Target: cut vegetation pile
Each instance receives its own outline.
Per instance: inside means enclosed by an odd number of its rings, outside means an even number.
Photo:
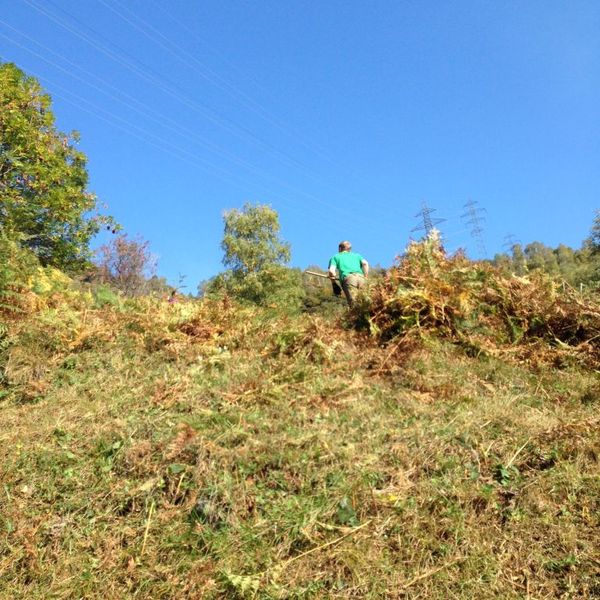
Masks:
[[[125,300],[107,289],[81,290],[50,273],[38,277],[16,311],[4,313],[0,342],[0,598],[56,598],[349,598],[600,598],[599,384],[595,370],[598,308],[547,281],[511,279],[461,257],[445,258],[429,242],[411,249],[404,260],[373,293],[372,313],[359,307],[358,317],[370,316],[373,336],[343,328],[342,321],[239,306],[233,301],[185,301],[174,304],[146,298]],[[404,344],[412,348],[399,359]]]
[[[450,257],[446,255],[435,233],[424,242],[411,244],[396,266],[390,269],[383,281],[373,288],[371,306],[363,307],[357,318],[364,320],[364,312],[368,310],[370,329],[383,341],[416,333],[433,332],[465,347],[473,353],[510,354],[535,360],[582,361],[596,369],[600,364],[600,306],[564,284],[560,283],[541,271],[536,271],[526,277],[508,275],[487,263],[470,261],[460,253]]]

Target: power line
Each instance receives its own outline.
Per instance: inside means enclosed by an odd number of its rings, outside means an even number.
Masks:
[[[53,95],[98,118],[110,124],[118,129],[179,159],[201,168],[226,182],[246,191],[247,186],[239,181],[235,175],[219,166],[185,149],[179,147],[167,140],[132,123],[126,119],[114,114],[43,76],[34,74],[39,80],[48,82],[52,86],[59,88],[65,93],[74,97],[78,102],[72,100],[53,91]],[[263,191],[281,200],[279,194],[263,186]],[[291,208],[300,210],[295,205],[288,205]],[[89,105],[92,109],[84,107],[81,103]],[[3,33],[0,36],[7,38]]]
[[[239,138],[259,146],[269,151],[287,165],[300,169],[304,168],[298,161],[272,145],[256,136],[252,131],[230,119],[219,116],[214,110],[195,99],[189,97],[181,88],[122,50],[121,53],[141,65],[141,68],[131,61],[124,58],[109,48],[105,44],[99,43],[71,26],[62,19],[53,14],[46,9],[39,6],[32,0],[21,0],[25,3],[61,27],[85,42],[112,60],[138,76],[189,108],[197,112],[207,119]],[[106,38],[87,26],[100,40]],[[66,11],[62,10],[77,22],[78,20]]]
[[[271,177],[243,159],[198,136],[190,134],[188,130],[184,128],[171,118],[149,107],[134,97],[120,90],[105,80],[82,68],[63,56],[4,22],[0,18],[0,23],[40,46],[43,50],[60,58],[70,65],[85,73],[100,82],[103,86],[99,86],[80,77],[69,70],[2,33],[0,36],[38,58],[88,86],[113,99],[137,113],[191,141],[199,144],[233,162],[250,170],[255,173],[267,177]],[[128,98],[129,102],[123,100],[114,94],[107,91],[107,87]]]
[[[46,9],[39,6],[32,0],[21,0],[25,3],[61,27],[90,45],[95,49],[133,73],[187,106],[199,112],[205,117],[237,136],[254,142],[269,149],[281,159],[286,159],[288,165],[303,170],[303,165],[271,145],[257,137],[250,131],[244,127],[215,115],[212,110],[188,97],[179,88],[145,65],[117,46],[122,54],[140,64],[143,68],[139,67],[130,60],[125,59],[102,43],[98,43],[87,35],[75,29],[63,20],[50,12]],[[60,7],[59,10],[67,15],[73,20],[92,32],[100,39],[107,40],[102,35],[82,23],[75,17]],[[303,191],[298,191],[303,195],[319,202],[322,202],[318,197]],[[389,213],[382,210],[382,214],[389,218]],[[51,0],[46,1],[55,6]],[[344,193],[337,190],[333,190],[337,193]],[[170,84],[165,85],[163,80]],[[236,128],[242,130],[237,132]]]
[[[126,23],[175,57],[188,67],[230,95],[239,100],[247,107],[267,121],[284,131],[294,138],[296,142],[301,144],[319,156],[323,157],[322,153],[302,140],[297,134],[279,120],[274,118],[260,105],[244,92],[228,82],[180,45],[172,41],[160,31],[118,0],[111,0],[111,4],[105,0],[96,0],[102,5],[108,9]],[[294,160],[298,166],[302,168],[304,174],[320,182],[336,193],[342,195],[346,194],[328,184],[322,177],[311,172],[305,165],[286,155],[290,160]],[[129,14],[131,18],[115,8],[112,4],[116,4]],[[392,211],[399,214],[395,207],[391,207]],[[167,12],[171,19],[177,21]]]
[[[2,33],[0,36],[19,47],[77,80],[87,85],[159,125],[176,133],[194,143],[198,144],[257,175],[265,178],[299,193],[306,194],[303,190],[299,190],[277,177],[273,176],[236,155],[200,137],[190,134],[188,130],[166,115],[154,110],[127,93],[120,90],[105,80],[87,71],[74,63],[67,58],[40,43],[6,23],[0,19],[0,23],[40,46],[43,50],[56,56],[100,82],[103,86],[98,86],[80,77],[69,70]],[[127,102],[112,93],[108,92],[106,88],[114,90],[131,100]],[[316,196],[310,195],[311,198],[320,201]]]
[[[451,231],[449,232],[444,231],[443,233],[443,237],[447,240],[448,240],[460,234],[471,231],[467,228],[463,228],[463,229]]]
[[[83,111],[107,123],[123,132],[172,156],[193,166],[198,167],[227,183],[247,192],[247,185],[242,181],[238,180],[228,172],[183,149],[176,147],[163,139],[138,127],[84,99],[79,99],[90,105],[93,109],[88,108],[54,91],[53,95]],[[269,195],[289,208],[303,215],[306,215],[306,206],[300,207],[283,199],[281,195],[261,186],[263,193]],[[106,113],[109,117],[99,114],[99,109]],[[154,141],[145,136],[156,137],[158,141]],[[63,89],[64,93],[75,95],[71,92]],[[128,127],[114,121],[123,121]],[[38,76],[42,80],[48,79]]]
[[[240,102],[249,109],[266,121],[292,137],[299,143],[322,158],[329,159],[321,151],[306,143],[284,123],[270,114],[268,110],[239,88],[226,80],[187,50],[166,36],[154,26],[117,0],[112,1],[131,16],[132,20],[104,0],[96,0],[131,26],[173,55],[208,81]],[[162,11],[177,22],[168,11]],[[154,34],[150,34],[148,30]]]
[[[246,80],[251,82],[256,87],[266,91],[266,88],[261,84],[245,70],[241,68],[232,61],[223,53],[218,50],[212,45],[206,42],[190,27],[187,24],[173,16],[172,12],[164,8],[160,3],[155,0],[146,0],[146,5],[150,3],[171,21],[185,31],[192,35],[195,40],[202,45],[217,57],[221,61],[228,65],[244,77]],[[209,67],[205,67],[210,71],[218,77],[220,77]]]
[[[157,122],[157,118],[147,117],[164,126],[163,119],[170,120],[174,127],[178,128],[178,133],[192,140],[208,147],[211,151],[216,152],[224,156],[230,160],[240,165],[261,176],[273,179],[278,183],[307,196],[312,199],[318,202],[323,202],[318,197],[297,189],[282,181],[256,168],[246,161],[204,140],[189,135],[189,133],[182,131],[181,127],[171,119],[158,113],[161,120]],[[0,34],[8,40],[59,69],[82,82],[115,99],[119,102],[138,112],[144,113],[149,111],[158,114],[145,106],[141,111],[120,99],[114,95],[99,87],[86,81],[32,50],[13,40],[7,36]],[[133,101],[140,104],[138,100],[119,90],[116,90],[128,97]],[[25,35],[14,28],[8,26],[22,35]],[[46,49],[58,56],[60,55],[46,48]],[[71,65],[77,66],[66,58]],[[95,76],[96,79],[102,79]],[[41,46],[38,42],[34,42]],[[23,0],[28,3],[28,0]],[[110,87],[115,88],[109,84]],[[3,24],[7,24],[2,21]]]
[[[137,125],[109,111],[50,80],[46,77],[37,75],[36,77],[42,81],[46,81],[52,86],[60,89],[65,93],[74,97],[78,102],[70,100],[53,91],[52,94],[69,102],[78,108],[98,117],[140,140],[153,146],[195,166],[199,166],[210,173],[220,178],[226,182],[243,188],[241,183],[233,179],[236,175],[196,154],[174,144],[164,138]],[[87,108],[80,103],[88,104],[91,109]]]
[[[94,116],[141,141],[169,154],[174,157],[194,166],[199,167],[227,183],[246,191],[248,186],[235,175],[219,166],[189,151],[177,146],[164,138],[146,130],[82,97],[45,77],[34,74],[39,79],[47,82],[51,85],[60,89],[65,93],[74,97],[75,101],[53,91],[53,95]],[[263,192],[270,195],[290,208],[305,215],[307,205],[299,207],[283,199],[280,194],[261,185]],[[335,205],[331,205],[329,208],[346,216],[348,215]],[[364,227],[364,221],[359,223]]]

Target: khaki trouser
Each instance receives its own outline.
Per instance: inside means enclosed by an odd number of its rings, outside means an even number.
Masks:
[[[366,279],[363,274],[355,273],[351,273],[345,277],[342,283],[342,288],[346,297],[349,306],[352,306],[358,292],[360,290],[366,287]]]

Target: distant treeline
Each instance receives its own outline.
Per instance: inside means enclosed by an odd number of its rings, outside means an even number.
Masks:
[[[597,287],[600,283],[600,211],[597,211],[589,237],[584,240],[580,249],[575,249],[563,244],[553,248],[537,241],[528,244],[524,246],[518,243],[513,245],[509,253],[502,253],[496,254],[491,262],[496,266],[517,275],[522,276],[532,271],[540,270],[557,277],[574,286],[583,286]]]

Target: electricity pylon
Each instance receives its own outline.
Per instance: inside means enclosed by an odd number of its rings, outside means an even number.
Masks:
[[[463,206],[468,210],[460,217],[465,220],[465,224],[471,226],[470,233],[475,240],[480,253],[484,257],[488,254],[485,245],[483,237],[483,231],[482,224],[485,220],[485,217],[481,214],[486,212],[484,208],[479,207],[477,202],[471,199]]]
[[[425,230],[426,237],[436,225],[445,221],[447,219],[439,218],[432,218],[431,214],[437,209],[430,208],[425,201],[423,201],[421,210],[414,216],[422,218],[422,224],[418,225],[411,230],[411,232]]]

